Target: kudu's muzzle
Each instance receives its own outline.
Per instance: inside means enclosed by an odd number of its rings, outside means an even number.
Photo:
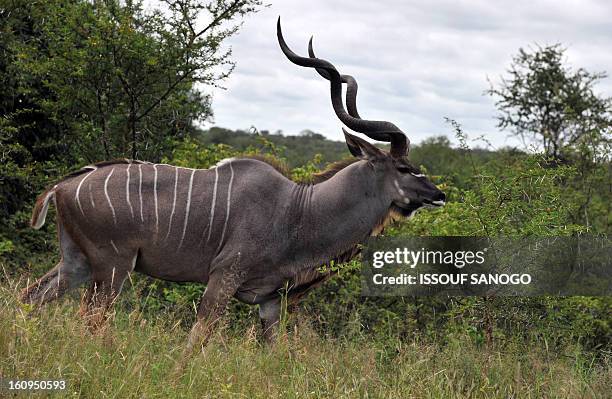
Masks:
[[[431,182],[427,180],[428,181],[424,181],[424,187],[420,187],[422,188],[417,191],[418,200],[426,205],[441,206],[445,204],[446,198],[445,193],[440,190]]]
[[[446,195],[441,191],[437,189],[436,190],[436,191],[431,197],[427,198],[423,198],[423,203],[429,205],[438,206],[442,206],[445,204],[446,200]]]

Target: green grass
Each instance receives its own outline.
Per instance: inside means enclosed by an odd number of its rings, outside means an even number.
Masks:
[[[472,344],[468,337],[443,344],[414,340],[410,342],[369,338],[333,339],[319,337],[305,320],[292,324],[276,346],[268,347],[259,343],[256,326],[238,331],[226,329],[217,333],[203,353],[197,353],[186,361],[182,374],[173,375],[173,370],[181,357],[188,331],[169,315],[160,313],[153,319],[145,319],[137,309],[130,312],[119,309],[106,333],[90,335],[76,314],[78,303],[70,298],[49,305],[40,311],[28,309],[15,300],[17,289],[12,282],[0,287],[0,376],[6,379],[65,379],[69,385],[66,391],[47,395],[55,397],[112,398],[269,398],[273,397],[294,398],[540,398],[605,398],[612,383],[612,376],[609,358],[593,360],[577,351],[548,351],[540,345],[516,344],[488,348]]]

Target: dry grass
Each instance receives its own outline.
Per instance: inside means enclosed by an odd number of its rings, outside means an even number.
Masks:
[[[587,361],[579,354],[553,354],[540,347],[517,346],[488,351],[473,345],[469,340],[451,345],[439,345],[416,341],[408,343],[396,341],[380,342],[366,339],[342,340],[321,339],[302,322],[272,348],[262,346],[257,340],[255,327],[240,334],[226,332],[217,334],[205,351],[188,360],[181,376],[173,377],[172,371],[181,356],[187,333],[183,328],[172,324],[161,315],[155,320],[145,320],[140,313],[118,311],[110,328],[103,335],[91,336],[76,315],[77,302],[69,299],[49,305],[42,311],[33,311],[16,302],[16,287],[4,283],[0,288],[0,376],[6,379],[65,379],[69,385],[66,391],[47,395],[55,397],[110,398],[244,398],[303,398],[573,398],[602,398],[607,396],[612,382],[610,363],[606,360],[595,362]]]

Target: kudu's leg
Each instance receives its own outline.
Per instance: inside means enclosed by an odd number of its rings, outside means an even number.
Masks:
[[[259,315],[261,322],[264,338],[267,343],[273,343],[276,339],[278,333],[278,329],[280,321],[281,311],[281,298],[275,298],[259,305]]]
[[[203,351],[211,336],[215,326],[218,324],[230,299],[236,292],[244,280],[244,273],[239,270],[240,264],[240,252],[231,259],[218,262],[216,268],[211,274],[198,309],[197,320],[195,324],[191,330],[187,344],[186,352],[191,353],[195,346],[199,346]]]
[[[129,258],[120,258],[117,256],[103,256],[92,262],[93,277],[90,285],[86,291],[81,303],[80,314],[86,321],[90,331],[95,332],[105,326],[109,318],[108,313],[120,292],[125,281],[129,273],[133,268],[133,261]]]
[[[41,305],[58,298],[71,289],[78,287],[85,282],[90,280],[92,275],[90,265],[85,255],[68,234],[60,223],[58,223],[58,232],[61,254],[61,259],[58,264],[41,278],[21,292],[21,302]]]
[[[178,359],[174,369],[174,375],[177,379],[182,373],[186,362],[193,353],[196,347],[203,352],[213,332],[215,327],[219,322],[224,312],[228,302],[242,283],[242,279],[240,275],[231,270],[219,270],[215,273],[210,275],[209,281],[199,306],[197,314],[197,320],[190,332],[188,339],[187,345],[181,357]]]
[[[243,281],[243,277],[241,273],[237,271],[238,256],[232,266],[226,269],[222,268],[218,268],[210,277],[207,287],[200,303],[197,315],[197,320],[189,335],[187,348],[187,352],[191,352],[194,347],[198,346],[203,350],[223,314],[230,299],[236,292]]]

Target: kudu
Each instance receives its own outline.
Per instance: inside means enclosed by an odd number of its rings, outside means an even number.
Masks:
[[[57,266],[23,292],[23,302],[45,303],[84,283],[89,283],[81,309],[93,324],[101,322],[129,274],[134,271],[165,280],[207,284],[197,315],[198,319],[190,335],[190,344],[205,341],[232,296],[248,304],[257,304],[266,340],[274,337],[281,310],[281,290],[288,285],[287,296],[291,303],[330,276],[318,270],[332,260],[345,261],[358,254],[358,245],[369,236],[379,233],[385,224],[402,216],[407,217],[425,205],[444,205],[445,195],[405,158],[410,144],[402,131],[390,122],[365,120],[360,117],[356,108],[357,83],[350,75],[341,75],[331,63],[315,57],[310,40],[308,57],[301,57],[289,49],[282,36],[279,19],[277,27],[278,40],[283,53],[295,64],[313,69],[330,82],[333,109],[344,125],[373,139],[390,143],[390,151],[386,152],[344,130],[346,142],[356,161],[337,165],[319,175],[314,184],[299,184],[290,180],[270,164],[257,159],[235,158],[222,161],[210,169],[194,169],[126,160],[105,162],[86,167],[67,176],[39,197],[33,211],[32,226],[38,229],[43,225],[49,204],[53,200],[57,210],[57,227],[62,257]],[[346,112],[342,99],[342,83],[347,83]]]

